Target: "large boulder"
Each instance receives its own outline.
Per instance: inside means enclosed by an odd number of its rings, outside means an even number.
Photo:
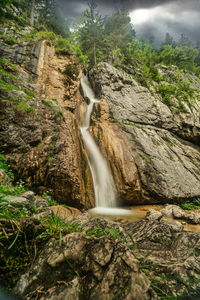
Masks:
[[[110,162],[110,167],[114,176],[119,195],[124,204],[180,201],[200,196],[200,153],[199,142],[200,136],[199,101],[196,100],[193,111],[189,110],[185,113],[174,111],[167,106],[161,101],[151,95],[147,88],[142,87],[137,84],[134,79],[106,63],[99,65],[91,71],[90,76],[91,81],[96,92],[101,99],[101,103],[96,105],[93,117],[95,124],[91,130],[98,144]]]

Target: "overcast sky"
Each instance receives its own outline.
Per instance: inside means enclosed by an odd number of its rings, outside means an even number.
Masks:
[[[165,37],[165,33],[168,32],[176,39],[178,39],[182,33],[189,37],[194,42],[200,39],[200,0],[95,0],[98,6],[97,9],[101,15],[109,15],[119,8],[125,8],[129,10],[132,22],[136,31],[137,36],[141,36],[143,38],[148,39],[152,36],[154,36],[156,42],[163,41]],[[87,8],[87,4],[90,0],[57,0],[64,14],[68,17],[78,17],[83,10]]]

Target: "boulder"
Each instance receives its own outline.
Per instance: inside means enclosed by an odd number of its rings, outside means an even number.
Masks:
[[[155,209],[151,209],[147,212],[146,219],[150,221],[156,220],[160,220],[162,217],[163,216],[161,212],[159,211],[153,210]]]
[[[81,211],[75,208],[71,207],[66,208],[62,206],[58,205],[56,206],[52,206],[47,209],[51,210],[53,213],[53,214],[58,216],[66,222],[70,220],[70,219],[74,217],[82,214]]]
[[[27,210],[31,210],[33,207],[35,199],[34,198],[34,193],[30,191],[27,192],[20,195],[14,196],[5,196],[4,199],[9,202],[12,206],[20,208],[26,208]]]
[[[200,213],[196,212],[188,213],[183,210],[183,209],[176,205],[167,205],[159,212],[164,216],[170,217],[176,219],[181,219],[186,221],[187,223],[192,224],[200,224]]]

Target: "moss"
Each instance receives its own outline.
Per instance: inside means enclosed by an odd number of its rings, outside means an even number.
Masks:
[[[0,66],[5,70],[11,72],[17,72],[18,70],[17,66],[15,65],[5,58],[1,58],[3,59],[0,59]]]
[[[163,139],[170,148],[174,146],[174,143],[170,140],[167,138],[163,138]]]

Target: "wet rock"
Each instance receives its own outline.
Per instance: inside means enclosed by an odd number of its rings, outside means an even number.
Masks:
[[[173,217],[177,218],[175,217],[179,218],[183,217],[185,213],[183,209],[176,205],[166,205],[165,208],[163,208],[160,212],[165,216],[174,218]]]

